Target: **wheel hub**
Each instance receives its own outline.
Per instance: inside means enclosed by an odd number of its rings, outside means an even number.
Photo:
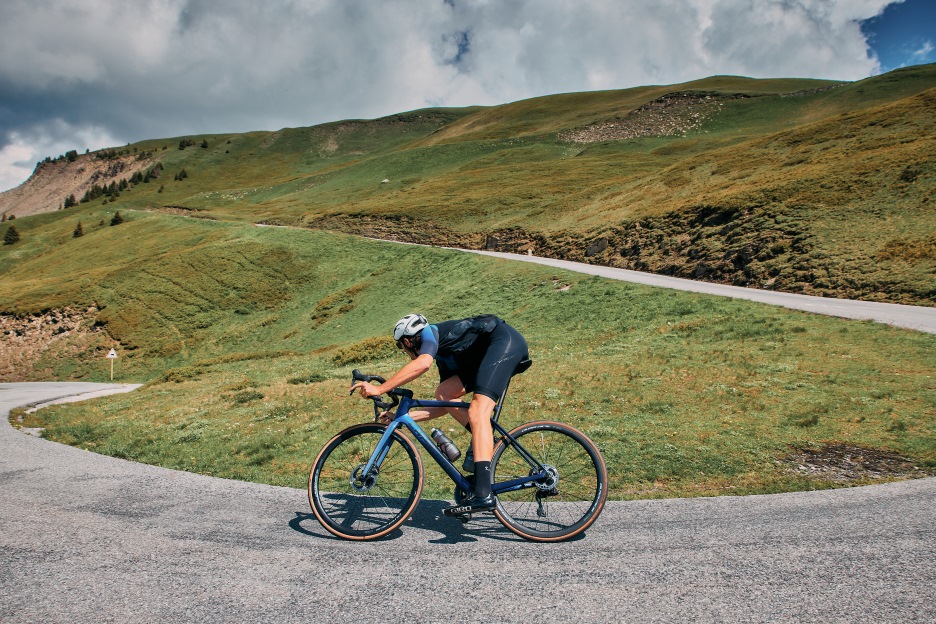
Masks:
[[[367,492],[377,484],[377,475],[375,471],[363,476],[362,475],[365,465],[361,464],[353,470],[349,481],[351,488],[360,493]]]
[[[556,491],[559,483],[559,474],[557,469],[553,465],[544,464],[544,477],[535,483],[536,488],[541,492],[546,493],[550,493]],[[530,474],[536,474],[534,472]]]

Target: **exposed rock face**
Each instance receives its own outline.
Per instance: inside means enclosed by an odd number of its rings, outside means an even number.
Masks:
[[[698,129],[702,124],[720,111],[724,100],[747,97],[743,95],[729,96],[722,94],[699,92],[674,92],[661,97],[638,108],[621,117],[605,122],[560,133],[559,139],[576,143],[588,143],[656,136],[682,136],[691,131]]]
[[[95,343],[101,343],[98,349],[106,349],[106,332],[95,321],[98,310],[93,306],[84,310],[68,308],[26,316],[0,315],[0,382],[31,381],[42,378],[43,372],[42,362],[43,358],[86,357],[93,351]]]
[[[383,217],[359,215],[337,215],[305,221],[302,226],[339,231],[388,240],[535,255],[725,284],[814,295],[930,306],[936,293],[899,281],[881,282],[881,276],[868,275],[866,281],[855,281],[854,274],[823,262],[807,219],[794,208],[778,206],[735,208],[702,205],[688,209],[611,225],[599,232],[560,232],[549,234],[513,227],[467,235],[453,231],[438,223],[406,217]],[[932,240],[928,239],[911,249],[892,244],[893,253],[900,257],[931,253]],[[874,266],[872,258],[859,258],[855,261],[861,266]]]
[[[155,158],[140,158],[134,154],[101,160],[94,154],[81,154],[73,161],[64,160],[40,163],[30,178],[19,186],[0,194],[0,215],[20,217],[54,211],[61,209],[66,198],[73,194],[78,201],[95,185],[103,186],[129,178],[137,172],[144,172],[155,164]]]

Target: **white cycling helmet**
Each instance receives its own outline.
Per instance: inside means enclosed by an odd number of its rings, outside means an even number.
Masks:
[[[409,314],[400,319],[394,327],[393,336],[394,340],[398,342],[404,337],[412,336],[416,334],[429,324],[425,316],[418,314]]]

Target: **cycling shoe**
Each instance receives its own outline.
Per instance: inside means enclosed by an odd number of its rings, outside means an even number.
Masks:
[[[496,508],[497,500],[494,495],[481,498],[474,496],[459,504],[448,507],[443,510],[443,514],[447,516],[454,517],[480,512],[492,511]]]

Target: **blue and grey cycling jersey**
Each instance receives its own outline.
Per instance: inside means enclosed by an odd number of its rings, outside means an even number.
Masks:
[[[445,366],[449,371],[457,371],[459,368],[453,355],[438,355],[439,345],[439,330],[437,325],[432,324],[425,327],[421,334],[421,345],[419,351],[419,355],[428,354]]]

